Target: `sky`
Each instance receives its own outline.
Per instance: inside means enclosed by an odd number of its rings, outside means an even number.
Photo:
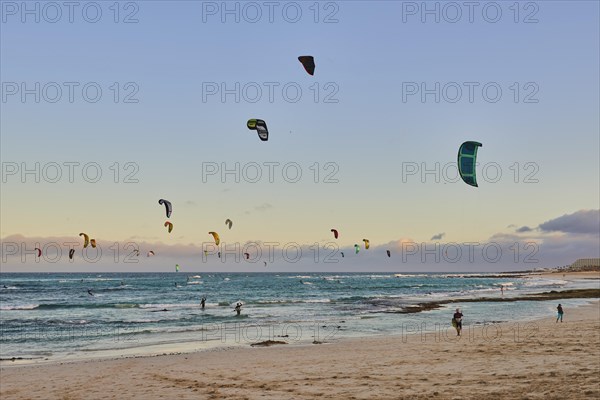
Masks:
[[[190,271],[503,271],[567,265],[578,259],[600,256],[599,3],[591,1],[501,2],[427,2],[359,1],[327,2],[211,2],[193,1],[75,2],[71,8],[60,2],[1,2],[0,36],[0,134],[2,173],[0,205],[3,271],[173,271],[175,263]],[[459,146],[467,140],[480,141],[476,188],[457,178],[456,159]],[[222,245],[239,246],[239,255],[247,243],[261,243],[262,257],[253,246],[249,260],[219,260],[209,230],[220,233]],[[245,124],[251,117],[266,120],[270,135],[265,143]],[[102,256],[83,254],[80,231],[97,240]],[[297,57],[312,54],[316,65],[314,77],[306,73]],[[169,219],[158,199],[171,200],[174,211]],[[303,250],[299,261],[283,253],[291,248]],[[268,259],[266,243],[274,243],[274,256]],[[452,255],[455,244],[462,252],[455,261]],[[68,250],[75,246],[75,260],[69,260]],[[175,226],[170,234],[164,224],[168,220]],[[36,258],[35,247],[43,248],[43,257]],[[52,259],[55,242],[62,251]],[[231,230],[224,225],[227,217],[234,222]],[[132,248],[140,249],[140,257],[131,256]],[[331,229],[339,229],[339,238],[334,240]]]

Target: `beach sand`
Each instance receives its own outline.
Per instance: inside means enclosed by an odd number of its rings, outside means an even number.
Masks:
[[[558,271],[554,272],[545,272],[538,275],[545,278],[556,279],[562,279],[572,281],[570,280],[589,279],[600,279],[600,271],[595,271],[573,272],[565,272]]]
[[[270,347],[249,347],[174,355],[17,366],[4,361],[0,373],[0,395],[1,399],[315,399],[575,399],[600,399],[600,302],[594,301],[590,305],[565,310],[565,323],[556,323],[554,317],[516,324],[470,325],[466,315],[463,336],[457,340],[455,331],[449,326],[428,335],[415,334],[355,339],[346,339],[333,343],[306,345],[277,345]]]

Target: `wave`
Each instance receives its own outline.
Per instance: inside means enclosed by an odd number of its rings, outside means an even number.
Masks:
[[[289,304],[312,303],[330,303],[333,301],[330,299],[325,298],[327,299],[299,299],[277,300],[264,300],[252,302],[248,302],[247,304]]]
[[[39,306],[39,304],[32,304],[28,305],[10,306],[0,306],[0,310],[6,311],[13,310],[30,310],[37,309]]]
[[[565,285],[569,283],[568,281],[562,280],[554,280],[546,279],[544,280],[530,280],[523,283],[524,288],[525,287],[560,287]]]

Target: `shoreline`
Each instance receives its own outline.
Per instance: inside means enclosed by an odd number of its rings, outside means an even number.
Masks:
[[[71,356],[62,354],[50,358],[46,356],[32,357],[13,356],[13,357],[0,358],[0,369],[7,367],[46,365],[53,365],[69,363],[104,361],[145,358],[191,354],[239,349],[246,349],[252,347],[270,347],[262,345],[265,340],[254,343],[246,341],[213,346],[220,339],[193,339],[181,341],[174,343],[161,343],[145,344],[137,346],[88,351],[88,355],[83,356],[79,354]],[[571,289],[569,290],[534,293],[521,296],[502,298],[473,298],[451,299],[443,301],[435,301],[409,306],[410,310],[406,310],[384,313],[403,314],[418,313],[440,309],[450,304],[459,303],[509,302],[522,301],[543,301],[565,299],[588,299],[592,302],[575,308],[585,307],[600,301],[600,289]],[[336,338],[332,341],[311,340],[302,340],[284,344],[290,347],[311,347],[317,344],[331,344],[354,340],[367,340],[373,338],[394,337],[394,334],[379,333],[369,335],[359,334]],[[527,323],[546,318],[541,316],[533,316],[516,319],[510,323]],[[477,321],[465,326],[492,325],[506,324],[506,321]],[[267,338],[266,342],[285,340],[281,335]],[[429,334],[435,331],[430,328],[422,331]],[[103,352],[108,355],[92,356]],[[318,323],[306,324],[317,327]],[[208,332],[202,332],[201,337],[205,336]],[[277,346],[282,343],[271,343]],[[121,354],[120,358],[114,354]]]
[[[13,399],[46,398],[56,399],[123,398],[197,398],[200,394],[212,399],[244,399],[269,398],[277,399],[342,398],[352,399],[383,398],[429,399],[480,398],[487,396],[503,399],[524,398],[562,398],[566,399],[597,398],[600,394],[597,378],[600,367],[600,300],[593,303],[565,311],[565,323],[556,323],[552,316],[531,321],[494,324],[493,328],[473,325],[458,339],[450,326],[435,332],[406,331],[401,334],[380,337],[346,338],[336,342],[317,345],[278,345],[262,348],[216,349],[191,353],[96,360],[79,360],[71,362],[2,366],[0,370],[3,382],[0,397]]]
[[[135,344],[133,338],[124,334],[117,338],[122,346],[97,349],[80,350],[73,353],[64,353],[32,355],[28,354],[4,354],[0,362],[0,367],[9,367],[19,365],[36,365],[66,362],[76,362],[84,360],[107,360],[134,357],[153,357],[157,355],[172,354],[189,354],[198,352],[213,351],[228,348],[246,348],[256,344],[247,340],[238,341],[234,344],[225,342],[221,337],[221,344],[218,336],[211,336],[210,329],[199,330],[196,338],[185,338],[172,341],[167,340],[150,343]],[[517,296],[506,295],[493,297],[476,297],[454,298],[443,300],[434,300],[410,304],[397,310],[381,311],[382,314],[412,314],[442,309],[457,303],[491,303],[525,301],[544,301],[565,299],[600,299],[600,288],[592,289],[570,289],[559,291],[554,290],[536,293],[521,294]],[[355,339],[365,339],[381,337],[390,333],[378,332],[370,334],[348,331],[344,329],[344,335],[335,337],[334,342]],[[583,272],[581,273],[571,273],[568,277],[560,277],[566,280],[600,279],[600,272]],[[312,342],[321,342],[323,337],[328,338],[327,334],[312,337],[306,336],[287,345],[294,346],[312,346]],[[326,329],[319,329],[321,323],[316,320],[299,323],[302,329],[308,327],[309,333],[311,327],[326,333]],[[514,320],[523,322],[539,318],[541,314],[535,313],[533,317],[519,316]],[[260,336],[259,341],[285,339],[278,335],[264,337]],[[334,331],[331,338],[338,332],[330,326],[326,326]],[[555,274],[549,274],[550,279],[556,278]],[[483,321],[474,324],[490,323]],[[492,324],[504,321],[491,321]],[[125,355],[117,358],[116,355]],[[401,321],[397,324],[407,323]]]

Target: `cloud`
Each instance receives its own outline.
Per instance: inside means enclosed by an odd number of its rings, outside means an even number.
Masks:
[[[265,211],[274,207],[270,204],[268,203],[264,203],[258,206],[254,207],[255,210],[260,212]]]
[[[437,234],[433,236],[432,236],[430,240],[441,240],[445,234],[446,233],[439,233]]]
[[[253,208],[255,212],[256,211],[259,212],[264,212],[274,207],[270,204],[268,203],[264,203],[259,205],[258,205]],[[250,210],[246,210],[244,213],[249,216],[252,212]]]
[[[580,258],[594,258],[600,256],[599,235],[593,224],[594,217],[598,221],[598,210],[592,211],[581,210],[572,214],[557,217],[541,224],[540,229],[521,225],[520,232],[503,232],[504,227],[491,237],[468,242],[446,243],[434,238],[443,237],[444,233],[436,234],[430,241],[417,242],[408,237],[381,243],[372,240],[369,251],[360,242],[360,253],[355,256],[352,242],[345,243],[338,249],[325,248],[317,253],[316,262],[314,245],[305,243],[273,243],[256,240],[239,243],[238,260],[227,261],[232,271],[264,270],[263,261],[267,261],[271,271],[373,271],[404,272],[408,271],[437,272],[465,271],[482,272],[514,271],[535,268],[568,265]],[[96,249],[82,249],[82,240],[73,236],[57,237],[28,237],[21,235],[12,235],[0,239],[3,259],[2,272],[21,271],[26,267],[28,272],[97,271],[171,271],[176,262],[184,268],[213,271],[222,269],[224,260],[217,257],[218,248],[207,238],[203,243],[169,244],[140,236],[116,243],[108,238],[96,238],[102,254],[96,262]],[[254,263],[242,259],[241,251],[251,252],[251,257],[257,257]],[[40,246],[44,247],[42,259],[37,258],[33,249]],[[131,241],[140,251],[140,257],[132,256]],[[71,247],[77,251],[74,260],[69,260],[68,253]],[[265,203],[255,208],[268,211],[272,206]],[[156,257],[145,257],[150,249],[156,253]],[[62,252],[62,256],[53,261],[55,253]],[[203,249],[208,250],[208,258],[203,258]],[[296,262],[295,257],[296,251],[302,255]],[[262,257],[257,256],[259,247],[262,251]],[[387,257],[386,250],[391,250],[391,257]],[[339,252],[345,252],[344,259]]]
[[[600,235],[600,210],[581,210],[571,214],[566,214],[562,216],[545,222],[539,225],[540,229],[545,232],[558,232],[580,234],[593,234]]]
[[[527,226],[523,226],[517,229],[516,230],[517,233],[522,233],[529,232],[533,231],[533,229]]]

